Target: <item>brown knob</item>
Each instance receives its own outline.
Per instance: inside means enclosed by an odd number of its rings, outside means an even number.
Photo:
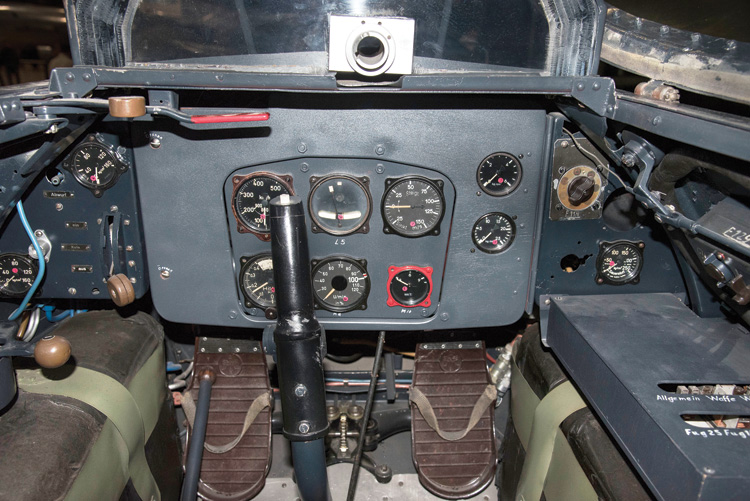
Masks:
[[[34,357],[36,361],[41,367],[51,369],[57,368],[65,364],[71,356],[71,346],[68,340],[61,336],[50,335],[44,337],[36,343],[34,351]]]
[[[121,96],[119,97],[111,97],[108,99],[110,115],[114,117],[123,118],[132,118],[142,116],[146,114],[145,98],[141,96]]]
[[[119,307],[122,307],[132,303],[135,299],[135,291],[130,281],[126,275],[122,274],[116,274],[109,278],[107,282],[107,286],[110,296],[115,304]]]

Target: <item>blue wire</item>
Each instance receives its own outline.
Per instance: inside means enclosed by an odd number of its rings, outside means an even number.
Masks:
[[[14,321],[22,314],[43,278],[46,268],[46,264],[42,250],[37,241],[26,217],[21,200],[17,201],[17,210],[23,226],[26,231],[37,254],[39,262],[39,270],[36,278],[23,300],[20,306],[9,316],[8,320]]]

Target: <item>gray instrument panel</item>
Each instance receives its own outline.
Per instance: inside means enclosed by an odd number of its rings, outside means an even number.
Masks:
[[[136,136],[158,135],[161,147],[136,146],[135,154],[153,299],[158,312],[170,321],[242,327],[262,327],[271,323],[259,309],[247,308],[239,289],[240,258],[270,251],[270,244],[249,233],[239,233],[231,207],[232,177],[259,171],[292,176],[295,193],[307,201],[311,176],[342,174],[368,177],[373,204],[369,231],[340,237],[312,232],[307,220],[311,260],[340,255],[367,260],[371,287],[366,309],[337,314],[318,309],[318,317],[327,328],[409,330],[507,325],[519,319],[528,306],[527,299],[533,278],[534,232],[544,203],[540,203],[540,178],[546,170],[546,116],[544,110],[372,110],[328,110],[272,109],[268,126],[246,129],[229,126],[211,130],[147,118],[133,122]],[[409,238],[383,232],[381,205],[386,179],[414,175],[444,182],[445,211],[439,235]],[[432,301],[430,307],[388,307],[386,285],[389,264],[434,267]],[[523,165],[523,179],[518,189],[505,197],[492,197],[480,190],[476,178],[477,167],[488,154],[504,151],[517,156]],[[481,215],[498,211],[515,218],[516,237],[508,249],[498,255],[478,251],[472,241],[471,228]]]

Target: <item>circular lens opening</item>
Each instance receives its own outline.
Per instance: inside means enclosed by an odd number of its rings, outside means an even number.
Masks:
[[[385,58],[385,48],[382,41],[380,39],[373,36],[364,36],[357,45],[355,55],[357,62],[363,66],[372,67],[377,66],[383,62]]]

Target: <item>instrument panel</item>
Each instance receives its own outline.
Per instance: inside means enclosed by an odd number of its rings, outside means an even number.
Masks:
[[[261,328],[274,322],[276,286],[268,258],[271,248],[266,218],[269,200],[287,192],[305,201],[309,254],[318,319],[327,329],[388,330],[447,329],[511,324],[532,308],[537,240],[535,234],[543,216],[541,181],[545,176],[554,120],[541,109],[427,108],[416,113],[402,102],[391,108],[354,107],[346,110],[333,103],[310,109],[291,106],[269,107],[270,119],[258,128],[185,126],[168,121],[133,121],[133,137],[158,135],[158,149],[142,142],[134,148],[153,302],[159,314],[168,320],[186,323]]]
[[[267,258],[271,249],[266,222],[269,201],[283,192],[306,199],[308,237],[315,304],[319,318],[428,318],[436,312],[437,302],[430,301],[434,291],[440,291],[450,233],[441,231],[443,227],[450,227],[455,201],[455,190],[448,178],[430,169],[391,162],[363,159],[311,158],[303,161],[293,160],[241,169],[232,174],[225,185],[228,215],[236,224],[229,224],[234,261],[240,263],[236,280],[244,313],[252,317],[272,319],[276,316],[271,272],[259,273],[269,262]],[[395,266],[434,270],[435,283],[419,301],[392,301],[388,269]],[[383,242],[382,246],[372,246],[375,237]]]

